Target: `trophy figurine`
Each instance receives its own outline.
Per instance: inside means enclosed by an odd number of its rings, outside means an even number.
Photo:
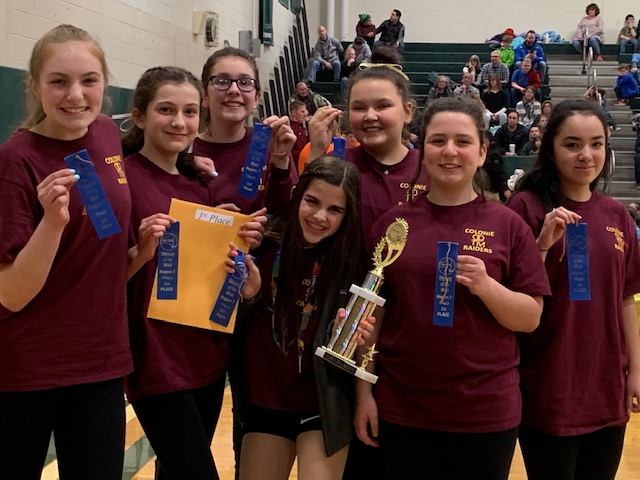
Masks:
[[[406,220],[398,218],[386,228],[385,236],[376,245],[373,256],[374,269],[368,273],[362,287],[354,284],[349,288],[352,295],[346,308],[346,315],[336,329],[328,345],[316,348],[315,354],[334,365],[363,380],[375,384],[378,377],[366,371],[365,368],[376,352],[374,343],[363,356],[362,363],[358,366],[353,359],[357,345],[357,328],[361,320],[368,318],[377,306],[382,307],[386,301],[377,294],[383,282],[383,269],[395,261],[401,254],[406,244],[408,232],[408,224]]]

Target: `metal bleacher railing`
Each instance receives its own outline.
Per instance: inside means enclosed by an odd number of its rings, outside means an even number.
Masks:
[[[288,101],[295,91],[295,86],[298,81],[303,79],[311,53],[308,21],[307,17],[306,2],[302,1],[300,10],[295,14],[296,22],[292,27],[287,39],[281,50],[279,58],[269,76],[268,86],[264,89],[262,99],[258,107],[258,113],[261,118],[276,115],[288,115]]]

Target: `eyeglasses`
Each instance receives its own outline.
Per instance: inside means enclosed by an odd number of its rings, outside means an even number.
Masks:
[[[214,89],[221,91],[226,91],[230,88],[233,83],[235,83],[240,91],[245,92],[250,92],[254,91],[257,87],[257,81],[254,79],[249,77],[245,77],[237,79],[232,79],[228,77],[224,76],[216,76],[218,75],[209,77],[208,81]]]

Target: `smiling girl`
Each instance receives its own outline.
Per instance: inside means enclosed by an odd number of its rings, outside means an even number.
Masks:
[[[131,207],[129,189],[124,172],[117,126],[108,118],[100,115],[109,73],[101,46],[86,32],[71,25],[59,25],[44,35],[34,46],[29,65],[28,88],[29,114],[22,126],[0,148],[0,478],[39,480],[53,431],[61,478],[120,480],[122,476],[125,424],[122,377],[132,371],[126,320],[127,231]],[[80,178],[65,165],[65,157],[86,148],[121,231],[100,240],[85,209],[75,182]]]
[[[241,398],[249,405],[240,411],[244,428],[239,476],[243,480],[288,480],[294,460],[298,457],[298,477],[305,478],[341,479],[353,430],[352,425],[353,378],[314,355],[315,348],[329,341],[337,308],[345,305],[350,284],[363,278],[362,241],[359,204],[360,188],[358,171],[354,166],[334,157],[322,157],[308,164],[295,189],[288,210],[268,224],[257,262],[260,275],[250,275],[241,295],[247,299],[255,298],[253,307],[248,313],[246,337],[243,347],[245,355],[240,384],[247,390]]]
[[[204,110],[202,130],[193,143],[193,152],[197,157],[196,166],[201,170],[214,169],[218,175],[215,179],[215,203],[234,203],[242,213],[248,214],[265,206],[270,213],[276,213],[289,201],[291,189],[297,180],[297,170],[290,153],[297,139],[290,126],[288,117],[270,116],[261,122],[272,129],[268,163],[265,167],[256,199],[244,197],[237,193],[248,152],[253,130],[247,123],[257,105],[261,94],[258,68],[254,57],[239,48],[226,47],[212,54],[203,67],[201,80],[204,88],[203,106]]]
[[[350,78],[348,93],[348,115],[351,131],[361,146],[347,149],[346,160],[354,164],[360,172],[362,185],[362,214],[363,230],[366,234],[377,218],[391,207],[409,201],[428,188],[428,176],[423,173],[411,189],[411,183],[419,167],[419,150],[406,147],[402,139],[403,128],[412,120],[413,110],[407,77],[401,71],[401,67],[378,66],[374,64],[369,68],[355,72]],[[332,107],[322,107],[314,115],[309,124],[311,150],[308,158],[313,159],[325,153],[331,141],[333,122],[338,120],[342,112]]]
[[[508,205],[523,217],[533,231],[551,283],[553,295],[545,304],[540,327],[536,332],[519,337],[522,358],[520,369],[523,400],[523,416],[519,436],[528,476],[531,480],[577,478],[614,479],[620,460],[626,424],[631,412],[640,412],[640,343],[633,295],[640,291],[640,259],[634,224],[624,205],[595,191],[598,181],[606,172],[610,161],[607,143],[609,132],[606,120],[598,106],[586,100],[565,101],[553,108],[535,165],[521,180]],[[571,300],[566,238],[567,224],[586,223],[591,300]]]
[[[431,478],[480,478],[490,480],[507,480],[520,420],[520,397],[517,372],[518,350],[514,331],[533,331],[538,324],[542,307],[542,296],[549,294],[548,282],[531,233],[523,220],[496,202],[485,199],[477,185],[477,178],[485,159],[483,108],[476,102],[462,98],[434,100],[425,113],[422,135],[422,162],[430,177],[431,189],[413,202],[388,210],[373,226],[369,244],[376,244],[394,218],[404,218],[409,224],[408,240],[401,256],[385,270],[386,305],[377,312],[376,331],[366,343],[375,342],[379,353],[368,365],[380,375],[374,393],[370,384],[357,379],[355,424],[358,437],[368,445],[379,446],[389,478],[414,478],[416,470]],[[449,274],[455,283],[455,298],[440,300],[437,280],[442,281],[442,264],[456,259],[446,256],[438,258],[438,242],[456,242],[459,246],[457,260]],[[449,305],[453,322],[447,327],[436,321],[435,308],[441,309]],[[462,452],[465,462],[458,461]]]

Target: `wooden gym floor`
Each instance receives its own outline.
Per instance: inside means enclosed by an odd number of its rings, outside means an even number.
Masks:
[[[154,480],[154,454],[139,424],[131,406],[127,406],[127,425],[125,465],[123,480]],[[227,386],[222,411],[212,446],[220,476],[222,480],[234,480],[234,467],[232,445],[232,429],[231,396]],[[632,418],[627,429],[625,446],[619,470],[616,480],[635,480],[640,479],[640,415],[636,414]],[[517,447],[509,480],[527,480],[520,451]],[[55,453],[51,447],[47,461],[47,465],[42,476],[42,480],[58,480],[57,463],[55,459]],[[295,465],[289,480],[298,480]]]

